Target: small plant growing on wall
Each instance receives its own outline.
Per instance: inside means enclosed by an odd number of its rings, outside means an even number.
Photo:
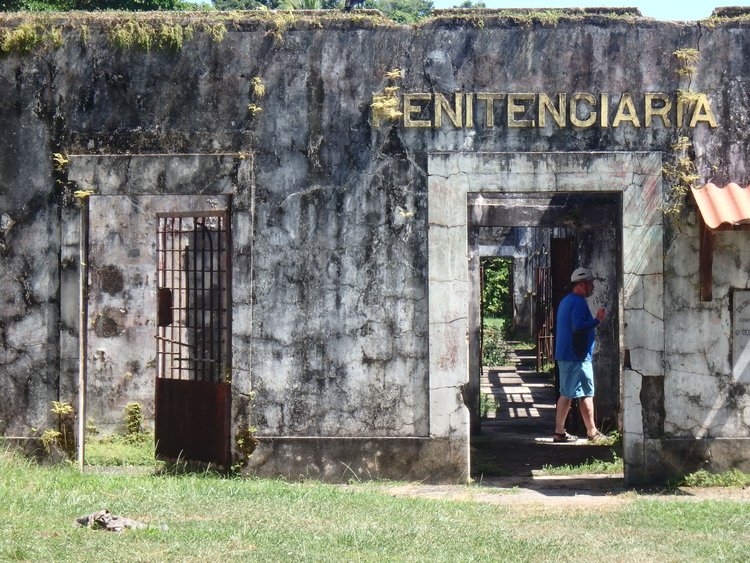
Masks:
[[[690,189],[698,184],[700,178],[692,154],[692,143],[688,137],[682,136],[671,146],[673,153],[672,162],[663,165],[663,174],[669,185],[669,189],[665,195],[664,214],[676,216],[684,207]]]
[[[136,442],[143,439],[143,423],[144,419],[140,403],[133,402],[126,404],[125,411],[125,417],[126,435],[129,440]]]
[[[372,114],[372,123],[374,127],[379,127],[383,121],[395,121],[403,116],[403,112],[399,110],[400,100],[398,94],[400,87],[395,85],[385,87],[381,92],[373,93],[371,106]],[[390,81],[394,81],[402,78],[403,74],[401,70],[397,68],[389,71],[385,74],[385,78]]]
[[[254,117],[264,110],[262,108],[259,104],[260,99],[265,95],[266,89],[264,84],[259,76],[256,76],[251,79],[250,86],[250,94],[251,102],[247,107],[249,113]]]
[[[696,65],[699,59],[699,50],[692,48],[687,48],[674,51],[673,55],[677,58],[679,66],[678,71],[677,71],[679,75],[687,78],[692,78],[696,71]]]
[[[235,436],[235,443],[236,449],[235,462],[232,469],[237,472],[247,465],[248,461],[260,442],[258,438],[255,434],[258,429],[250,425],[240,429]]]
[[[61,28],[40,23],[30,22],[25,22],[14,28],[9,28],[0,29],[0,52],[5,53],[15,52],[28,53],[33,50],[38,46],[50,48],[58,48],[63,44]]]
[[[69,458],[74,458],[76,449],[74,428],[75,418],[75,411],[70,403],[53,401],[51,411],[55,416],[57,420],[57,429],[47,429],[40,435],[39,439],[47,454],[53,455],[55,450],[61,451]]]
[[[52,404],[52,412],[57,418],[58,429],[60,433],[60,445],[62,450],[70,457],[74,457],[76,449],[75,442],[75,433],[74,429],[75,419],[75,413],[71,404],[66,402],[58,402],[54,401]]]

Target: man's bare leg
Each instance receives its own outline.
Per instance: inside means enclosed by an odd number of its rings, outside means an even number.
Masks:
[[[572,401],[572,399],[561,395],[557,401],[556,412],[556,420],[555,433],[560,434],[565,434],[565,423]]]
[[[587,430],[587,436],[590,437],[594,436],[597,432],[594,416],[594,412],[593,397],[584,397],[579,400],[579,406],[582,417]]]

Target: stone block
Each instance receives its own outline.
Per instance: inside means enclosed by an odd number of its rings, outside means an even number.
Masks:
[[[623,344],[626,349],[646,349],[656,351],[660,351],[664,350],[664,324],[662,319],[656,317],[644,310],[640,309],[632,310],[627,308],[624,312],[624,329]]]
[[[663,376],[664,372],[664,353],[660,351],[649,350],[641,348],[634,348],[630,350],[630,360],[632,369],[637,372],[645,376]]]
[[[625,369],[622,374],[623,380],[623,431],[628,443],[634,445],[642,441],[643,435],[642,408],[640,395],[641,389],[642,374],[633,371]]]

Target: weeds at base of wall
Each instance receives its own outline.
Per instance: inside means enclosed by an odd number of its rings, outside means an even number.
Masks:
[[[37,439],[44,451],[44,457],[53,462],[74,459],[76,452],[76,447],[74,426],[76,418],[74,409],[70,403],[53,401],[51,411],[56,418],[56,428],[49,428],[41,431],[35,428],[31,429],[32,437]]]
[[[556,476],[571,475],[587,475],[596,474],[609,475],[622,473],[624,469],[624,463],[621,457],[614,451],[612,453],[612,461],[597,460],[595,459],[589,460],[579,465],[564,465],[558,466],[544,465],[542,469],[542,473],[549,476],[556,475]]]
[[[143,435],[143,425],[144,419],[140,403],[133,402],[126,404],[125,411],[125,419],[126,437],[132,440],[140,440]]]
[[[86,430],[88,435],[86,453],[86,464],[91,465],[155,465],[153,434],[143,430],[143,418],[141,405],[137,403],[129,403],[125,408],[125,435],[114,434],[100,438],[94,438],[99,432],[92,420],[87,421]],[[70,403],[53,401],[51,411],[57,418],[57,428],[46,429],[40,433],[35,429],[31,429],[43,447],[46,459],[54,463],[73,460],[77,453],[75,430],[76,413]]]
[[[69,458],[74,458],[76,450],[74,425],[76,418],[76,413],[70,403],[53,401],[51,412],[57,417],[57,431],[59,435],[56,443]]]
[[[251,456],[260,442],[259,438],[256,436],[257,428],[250,425],[240,429],[235,436],[235,442],[236,452],[234,457],[235,461],[232,467],[232,472],[239,472],[247,465]]]
[[[126,436],[115,434],[109,436],[92,438],[87,439],[85,460],[86,466],[103,467],[120,467],[125,466],[151,468],[159,469],[164,467],[164,463],[156,459],[154,437],[152,433],[144,432],[136,442]]]
[[[672,485],[676,486],[699,487],[745,487],[750,486],[750,474],[745,473],[737,469],[733,469],[720,473],[711,473],[705,470],[700,470],[691,474],[687,475]]]

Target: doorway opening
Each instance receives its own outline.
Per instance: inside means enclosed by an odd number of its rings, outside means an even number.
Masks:
[[[226,469],[230,464],[231,383],[227,377],[231,363],[231,281],[229,212],[225,210],[157,213],[157,372],[155,396],[155,432],[157,457],[170,460],[183,459],[215,464]]]
[[[594,364],[596,385],[595,414],[597,425],[605,431],[621,431],[619,317],[622,271],[621,194],[580,192],[560,194],[468,194],[469,284],[474,288],[469,309],[470,403],[472,474],[476,476],[526,476],[542,470],[544,466],[579,465],[587,461],[601,460],[612,461],[617,453],[613,446],[593,446],[582,440],[571,446],[551,443],[558,392],[554,360],[554,327],[556,306],[569,289],[570,273],[578,266],[590,267],[599,279],[589,303],[592,310],[605,305],[609,315],[598,331]],[[568,431],[585,437],[585,431],[577,409],[572,409],[567,422]],[[503,321],[499,323],[490,317],[496,308],[493,299],[502,294],[509,297]],[[501,324],[502,331],[492,327]]]

